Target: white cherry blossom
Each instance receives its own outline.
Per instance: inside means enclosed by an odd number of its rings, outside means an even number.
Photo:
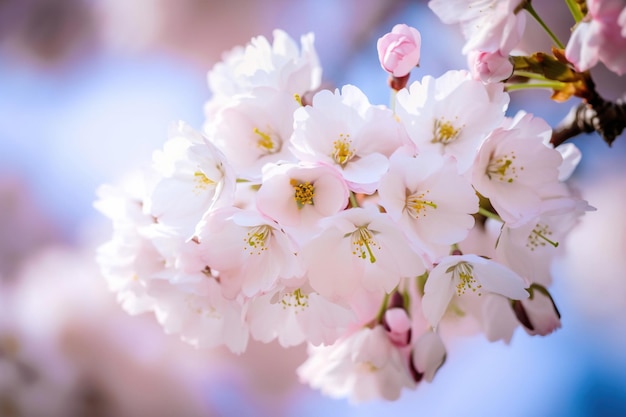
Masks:
[[[152,216],[160,227],[170,228],[186,237],[191,237],[197,224],[206,212],[213,208],[231,203],[234,196],[235,176],[224,155],[202,135],[183,123],[180,123],[171,130],[170,137],[161,151],[156,151],[153,156],[154,173],[151,178],[153,184],[148,197],[144,203],[144,210]]]
[[[272,289],[279,279],[299,278],[303,273],[295,243],[273,220],[264,217],[257,212],[230,207],[226,207],[210,213],[198,230],[198,236],[201,248],[202,258],[210,268],[218,271],[223,293],[229,298],[234,298],[240,293],[247,297],[251,297]]]
[[[266,343],[272,340],[277,339],[281,346],[287,347],[296,345],[306,342],[316,345],[324,344],[329,345],[333,343],[347,331],[349,327],[356,325],[356,318],[352,310],[341,305],[333,303],[312,290],[309,286],[304,283],[300,286],[284,287],[280,286],[274,291],[268,292],[251,300],[246,310],[246,320],[249,324],[250,332],[253,338]]]
[[[379,325],[372,328],[366,327],[341,340],[330,346],[310,347],[308,360],[298,368],[298,374],[303,382],[307,383],[313,388],[321,390],[324,394],[337,398],[348,397],[350,401],[356,403],[378,399],[395,400],[399,397],[403,388],[413,389],[416,385],[408,368],[408,361],[390,341],[383,327]]]
[[[403,125],[398,123],[389,109],[371,105],[363,92],[354,86],[347,85],[333,93],[324,89],[314,96],[312,105],[299,108],[294,114],[294,134],[292,140],[294,153],[303,161],[332,165],[340,171],[352,191],[370,194],[374,192],[380,178],[388,168],[388,157],[407,140]]]
[[[460,24],[466,43],[463,48],[463,53],[467,54],[473,50],[488,52],[503,51],[506,55],[518,44],[521,39],[525,27],[526,15],[518,10],[523,1],[519,0],[430,0],[428,5],[445,24]]]
[[[489,136],[479,151],[472,173],[472,183],[478,192],[487,197],[502,219],[513,224],[521,224],[538,215],[541,209],[542,195],[546,189],[554,186],[558,181],[562,158],[560,153],[544,143],[544,136],[550,134],[550,128],[544,121],[529,114],[522,114],[512,121],[510,126],[496,129]]]
[[[528,298],[527,285],[523,278],[503,265],[472,254],[466,255],[453,255],[442,258],[434,269],[430,271],[426,282],[422,304],[424,315],[432,326],[436,327],[448,308],[454,297],[482,296],[483,293],[496,293],[512,299]]]
[[[381,295],[392,291],[404,277],[415,277],[422,274],[425,270],[424,262],[420,254],[411,248],[407,239],[387,215],[374,209],[354,208],[339,213],[321,221],[323,231],[308,242],[302,249],[302,257],[310,283],[314,290],[331,300],[340,299],[348,300],[355,291],[364,289]]]
[[[265,166],[262,184],[256,196],[257,207],[260,212],[273,219],[283,226],[287,226],[295,234],[299,235],[312,233],[317,223],[321,219],[332,215],[344,209],[348,203],[349,191],[347,185],[338,170],[330,166],[317,164],[286,164]]]
[[[210,139],[226,156],[240,178],[260,182],[262,174],[262,169],[265,164],[284,160],[289,161],[296,161],[289,147],[289,140],[293,131],[293,113],[300,105],[291,94],[268,88],[257,88],[251,94],[243,95],[229,101],[205,126],[205,130]]]
[[[381,179],[379,191],[380,203],[389,214],[410,237],[418,241],[421,248],[428,248],[434,257],[438,252],[442,256],[448,253],[450,245],[463,240],[474,224],[474,219],[471,214],[478,211],[478,198],[469,181],[457,173],[457,167],[453,160],[435,154],[412,157],[397,151],[391,158],[389,172]]]
[[[401,90],[396,97],[396,112],[406,127],[408,134],[417,147],[420,153],[435,153],[452,156],[457,160],[459,172],[465,172],[471,167],[476,153],[488,134],[504,119],[504,115],[509,99],[508,94],[504,93],[501,86],[485,86],[482,82],[473,80],[467,71],[449,71],[437,79],[426,75],[421,82],[413,82],[407,90]]]

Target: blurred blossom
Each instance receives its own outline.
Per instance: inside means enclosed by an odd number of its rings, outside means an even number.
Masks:
[[[0,400],[4,408],[14,411],[9,415],[40,416],[202,416],[212,415],[209,405],[202,395],[202,385],[206,380],[211,362],[211,354],[194,350],[174,339],[165,337],[160,329],[148,318],[130,318],[115,304],[87,254],[60,248],[50,248],[33,257],[13,285],[0,288],[3,307],[0,337]]]
[[[33,196],[26,183],[16,177],[7,175],[0,177],[0,278],[9,279],[13,277],[21,262],[34,250],[61,238],[53,222],[41,208],[35,196]]]

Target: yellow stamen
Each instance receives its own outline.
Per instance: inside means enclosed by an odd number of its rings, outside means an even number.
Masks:
[[[502,182],[511,183],[517,178],[518,165],[514,164],[516,157],[514,151],[510,154],[505,154],[496,158],[496,157],[492,155],[486,170],[486,174],[489,179],[495,179]],[[520,166],[519,169],[523,170],[524,166]]]
[[[430,143],[440,143],[444,145],[447,145],[455,141],[459,138],[462,128],[456,128],[452,123],[444,119],[440,119],[435,121],[433,129],[433,138]]]
[[[357,230],[350,234],[352,239],[353,250],[353,254],[365,260],[369,254],[370,263],[376,263],[376,258],[373,252],[372,247],[380,249],[380,247],[374,238],[375,232],[370,231],[366,226],[362,226],[357,228]]]
[[[445,271],[448,273],[452,273],[453,280],[459,279],[456,285],[456,291],[458,296],[465,294],[466,290],[469,289],[474,293],[478,291],[478,296],[482,295],[479,290],[483,287],[476,280],[473,275],[473,269],[472,265],[466,262],[461,262],[453,266],[452,266]]]
[[[301,311],[303,311],[309,306],[308,301],[309,298],[308,294],[303,294],[300,288],[299,288],[294,291],[283,294],[280,302],[283,306],[283,309],[292,308],[294,309],[296,314]]]
[[[254,128],[253,132],[261,138],[257,140],[257,146],[263,149],[266,154],[272,154],[277,153],[280,149],[281,142],[277,135],[273,134],[272,132],[266,133],[257,128]]]
[[[291,178],[290,184],[295,190],[294,194],[294,198],[297,204],[299,209],[302,209],[306,205],[314,205],[315,187],[309,182],[300,183],[296,180]]]
[[[215,184],[215,182],[209,178],[201,171],[195,171],[194,174],[194,180],[195,184],[194,189],[194,193],[199,194],[203,191],[207,190],[207,188]]]
[[[267,225],[261,225],[252,228],[249,230],[245,238],[243,239],[246,244],[246,250],[249,250],[249,254],[255,254],[260,255],[262,252],[267,250],[268,248],[266,244],[267,239],[271,236],[272,232],[272,228]]]
[[[538,223],[531,232],[528,237],[526,246],[533,252],[537,247],[543,247],[549,244],[556,248],[560,244],[556,241],[552,241],[549,237],[553,234],[548,225],[543,225]]]
[[[437,204],[430,200],[426,200],[425,197],[429,192],[429,189],[424,192],[419,194],[415,193],[407,197],[405,208],[413,218],[417,219],[421,216],[426,216],[428,207],[435,209],[437,208]]]
[[[349,139],[350,135],[348,134],[340,134],[340,138],[333,142],[333,146],[334,150],[331,156],[336,163],[343,167],[354,157],[354,153],[350,146],[352,141]]]

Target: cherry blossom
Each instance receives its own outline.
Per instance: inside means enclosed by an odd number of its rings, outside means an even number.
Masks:
[[[414,277],[422,274],[426,270],[421,255],[410,247],[406,238],[387,215],[373,209],[355,208],[337,214],[322,221],[323,231],[305,244],[302,250],[303,261],[307,270],[307,275],[314,290],[331,300],[342,299],[348,300],[355,291],[360,288],[380,294],[391,292],[404,277]]]
[[[397,96],[396,109],[398,115],[405,125],[409,136],[421,153],[437,153],[454,157],[457,161],[459,172],[464,172],[469,169],[480,146],[490,132],[502,121],[509,99],[508,95],[501,90],[489,89],[479,81],[472,80],[469,73],[464,71],[449,71],[437,79],[427,75],[421,82],[413,82],[408,89],[400,91]]]
[[[522,299],[528,297],[528,293],[525,289],[527,285],[523,278],[503,265],[472,254],[467,255],[453,255],[440,259],[438,264],[430,271],[424,288],[423,305],[423,313],[433,327],[437,325],[455,296],[459,297],[480,296],[484,293],[496,293],[512,299]]]
[[[391,158],[389,172],[381,179],[379,191],[380,203],[390,215],[412,239],[419,242],[421,248],[428,248],[432,256],[442,256],[448,253],[450,245],[462,241],[474,224],[474,218],[470,215],[478,211],[478,199],[469,181],[457,173],[457,167],[453,160],[436,155],[419,155],[415,157],[408,156],[403,152],[397,152]]]
[[[144,210],[152,216],[160,227],[173,228],[176,232],[188,237],[192,236],[196,226],[206,212],[213,207],[230,204],[234,196],[235,176],[224,155],[202,135],[183,123],[179,123],[172,131],[170,138],[165,144],[163,150],[154,152],[153,160],[152,189],[149,196],[144,202]]]
[[[559,169],[562,162],[562,154],[545,144],[545,137],[550,134],[550,128],[544,121],[529,114],[519,114],[508,127],[495,129],[485,141],[480,150],[473,168],[472,183],[478,192],[487,197],[502,219],[513,224],[520,224],[538,215],[541,209],[542,191],[558,183]]]
[[[585,71],[593,67],[600,61],[609,69],[619,75],[626,74],[626,55],[624,51],[626,47],[626,2],[622,0],[587,0],[588,13],[584,19],[577,24],[567,44],[565,52],[567,59],[574,64],[579,71]]]
[[[507,55],[519,42],[524,31],[526,17],[524,13],[520,13],[518,8],[522,2],[518,0],[430,0],[428,5],[445,24],[460,24],[466,41],[462,53],[467,54],[474,49],[486,52],[494,52],[499,50]]]
[[[406,134],[389,109],[371,105],[363,92],[354,86],[348,85],[333,92],[324,90],[314,96],[312,105],[297,109],[294,115],[294,133],[292,142],[295,154],[303,161],[332,165],[339,170],[352,191],[371,194],[375,191],[378,181],[388,168],[388,157],[406,141]]]
[[[291,227],[294,234],[307,234],[313,232],[317,223],[321,219],[332,215],[347,207],[349,192],[347,185],[338,170],[330,166],[317,164],[295,164],[285,163],[277,165],[268,165],[264,172],[262,185],[256,196],[257,207],[260,212],[273,219],[283,226]]]
[[[469,67],[474,79],[480,80],[485,83],[493,83],[500,82],[507,79],[512,76],[514,68],[513,65],[509,59],[508,54],[503,54],[501,51],[489,52],[474,50],[468,53],[468,59]]]
[[[338,341],[334,345],[310,348],[309,358],[297,371],[302,381],[332,397],[348,397],[350,401],[357,403],[382,398],[390,400],[398,399],[403,388],[413,389],[415,384],[403,355],[389,340],[383,327],[379,325],[372,328],[365,327],[346,338]]]
[[[240,292],[248,298],[272,289],[280,278],[287,279],[300,277],[303,273],[298,257],[298,250],[293,240],[272,220],[264,217],[257,212],[227,207],[211,212],[199,228],[198,235],[203,259],[210,268],[219,271],[222,292],[229,298],[235,298]]]
[[[395,77],[403,77],[407,75],[413,67],[418,66],[420,58],[421,36],[418,30],[404,24],[398,24],[393,27],[391,32],[386,34],[378,40],[377,45],[379,60],[384,70],[390,73]]]

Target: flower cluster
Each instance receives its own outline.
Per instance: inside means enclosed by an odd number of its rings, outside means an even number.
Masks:
[[[531,0],[499,0],[486,2],[482,0],[429,0],[429,6],[444,23],[460,25],[466,41],[462,52],[468,56],[469,65],[475,78],[488,82],[497,82],[508,79],[514,72],[514,63],[508,58],[521,41],[526,24],[527,14],[537,19],[553,38],[556,47],[562,49],[568,61],[575,66],[578,71],[587,71],[601,61],[612,71],[620,75],[626,74],[626,0],[604,0],[566,1],[576,21],[572,35],[566,45],[562,44],[539,17],[531,4]]]
[[[299,44],[282,31],[275,31],[273,42],[258,36],[243,48],[235,48],[207,75],[213,96],[206,106],[207,121],[201,133],[179,122],[162,149],[154,153],[151,169],[120,187],[102,186],[96,206],[114,222],[113,238],[99,249],[99,262],[112,290],[129,313],[153,311],[165,330],[201,347],[224,345],[237,354],[244,351],[250,338],[263,342],[278,341],[284,348],[308,342],[311,356],[297,371],[303,381],[331,396],[345,396],[357,402],[374,398],[397,399],[403,388],[414,388],[420,380],[431,381],[446,357],[446,344],[469,330],[484,333],[488,339],[509,341],[518,326],[533,334],[546,335],[560,326],[559,314],[547,289],[551,282],[550,265],[567,233],[589,207],[565,183],[581,156],[573,145],[554,149],[549,143],[551,129],[544,121],[527,113],[506,116],[509,97],[501,84],[483,84],[466,71],[450,71],[438,78],[428,76],[398,90],[390,107],[370,103],[366,95],[354,85],[319,91],[322,76],[311,34],[302,37]],[[383,67],[395,77],[419,63],[419,32],[405,27],[378,45]]]

